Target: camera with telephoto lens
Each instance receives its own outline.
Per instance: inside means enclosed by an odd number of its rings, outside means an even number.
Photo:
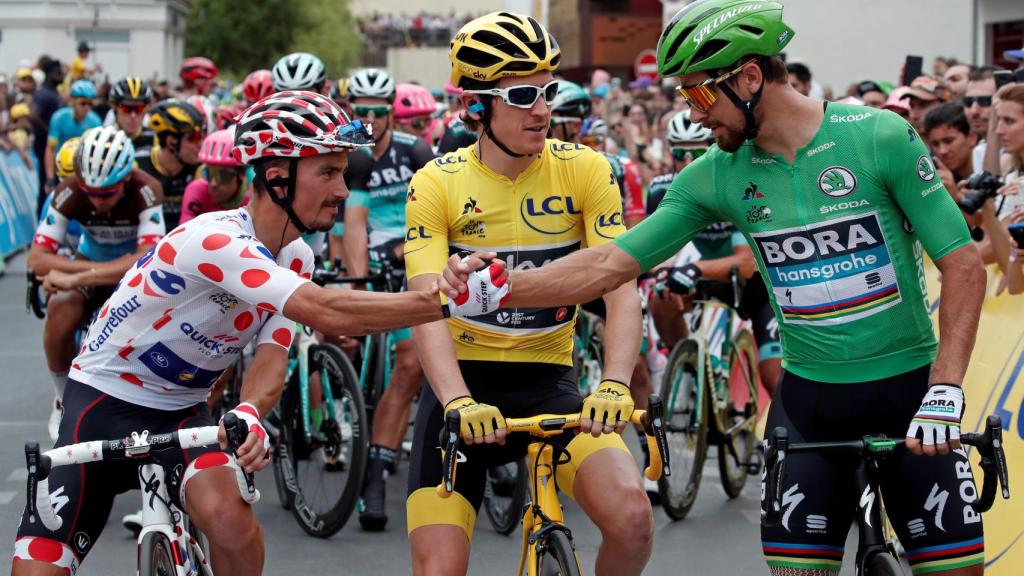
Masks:
[[[989,198],[993,198],[997,195],[997,191],[1002,187],[1003,183],[999,178],[988,172],[986,171],[972,175],[966,183],[967,190],[956,202],[966,214],[975,214]]]

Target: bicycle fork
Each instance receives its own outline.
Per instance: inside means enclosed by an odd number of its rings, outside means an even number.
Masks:
[[[527,469],[530,476],[530,486],[531,500],[524,511],[521,556],[517,574],[521,576],[525,565],[528,576],[538,576],[539,560],[543,553],[547,534],[555,530],[562,531],[568,537],[570,544],[574,546],[571,533],[564,523],[563,510],[558,500],[555,475],[555,463],[552,445],[542,442],[532,442],[527,449]]]

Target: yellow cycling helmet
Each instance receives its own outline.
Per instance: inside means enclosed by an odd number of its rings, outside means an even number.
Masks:
[[[476,88],[482,83],[490,83],[507,76],[526,76],[542,71],[556,71],[560,61],[560,49],[555,39],[532,17],[502,11],[491,13],[473,20],[462,27],[451,42],[449,56],[452,65],[451,82],[459,88]]]
[[[75,137],[66,141],[59,150],[56,156],[55,166],[58,177],[62,180],[75,174],[74,165],[74,160],[80,141],[80,137]]]
[[[13,121],[18,120],[25,117],[29,116],[31,112],[29,106],[23,102],[12,105],[9,112],[10,120]]]

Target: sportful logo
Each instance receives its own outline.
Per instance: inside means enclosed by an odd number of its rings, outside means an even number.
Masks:
[[[917,174],[922,181],[929,182],[934,179],[936,174],[933,162],[930,157],[926,155],[922,155],[918,160],[917,165]]]
[[[819,174],[818,181],[819,189],[825,194],[831,197],[842,197],[854,192],[857,186],[857,180],[853,173],[845,167],[839,166],[832,166],[824,170]]]
[[[795,324],[840,324],[869,316],[899,303],[901,298],[893,264],[876,211],[833,219],[813,225],[753,234],[751,236],[765,266],[768,280],[785,322]]]
[[[719,27],[726,22],[741,14],[753,11],[759,9],[765,5],[762,3],[751,3],[727,11],[717,16],[710,22],[701,27],[698,32],[693,41],[695,47],[701,45],[707,35]]]

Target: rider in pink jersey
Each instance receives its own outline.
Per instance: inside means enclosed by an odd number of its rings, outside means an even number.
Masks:
[[[201,172],[203,177],[192,181],[185,189],[182,205],[180,224],[184,224],[197,216],[208,212],[229,210],[247,205],[251,195],[246,182],[245,168],[232,154],[234,135],[234,126],[212,133],[205,138],[198,159],[205,165]]]

